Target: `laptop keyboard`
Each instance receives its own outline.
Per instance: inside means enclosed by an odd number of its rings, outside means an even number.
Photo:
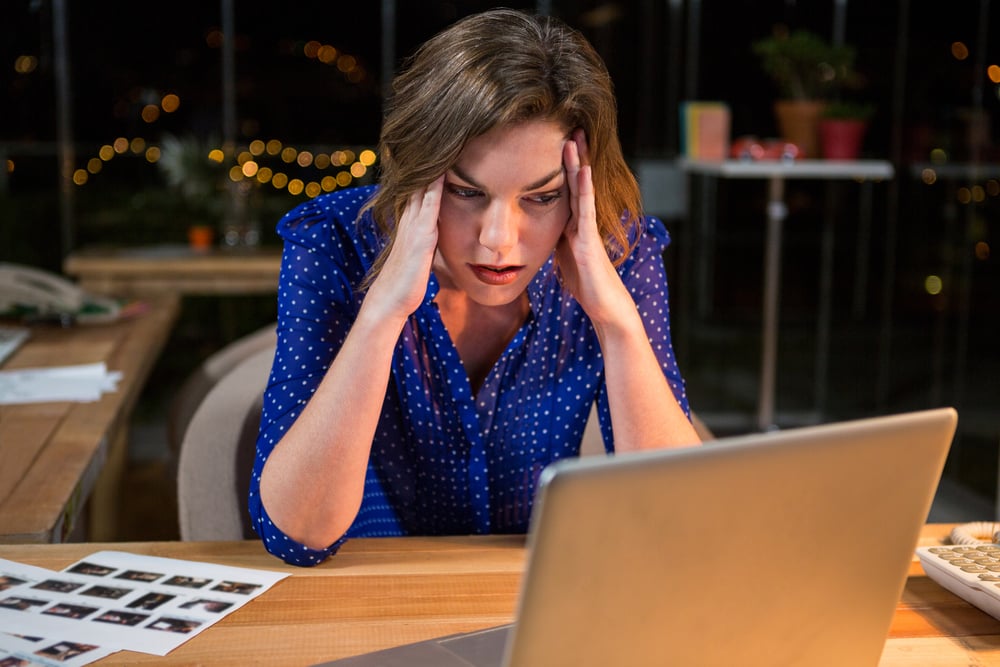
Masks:
[[[0,366],[4,363],[8,357],[12,355],[30,335],[30,331],[27,327],[5,326],[0,326]]]
[[[918,547],[916,551],[926,575],[967,602],[1000,620],[1000,544],[986,544],[924,547]]]

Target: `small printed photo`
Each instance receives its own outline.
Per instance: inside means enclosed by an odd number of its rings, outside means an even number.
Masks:
[[[222,581],[211,590],[248,595],[261,587],[262,585],[242,582],[226,581]]]
[[[127,570],[115,576],[115,578],[144,582],[152,582],[165,575],[160,573],[132,570]]]
[[[0,591],[3,591],[15,586],[26,583],[26,580],[7,575],[0,575]]]
[[[113,572],[114,568],[109,567],[93,563],[82,562],[77,564],[68,570],[70,572],[93,576],[105,576]]]
[[[32,664],[32,663],[25,659],[14,656],[9,656],[5,657],[0,657],[0,667],[27,667]]]
[[[35,583],[31,588],[58,592],[63,593],[69,593],[84,585],[78,582],[50,579]]]
[[[94,618],[93,621],[115,624],[119,625],[134,626],[149,618],[149,614],[143,614],[131,612],[117,611],[108,611]]]
[[[163,582],[164,585],[168,585],[192,588],[201,588],[208,584],[211,580],[210,578],[196,577],[177,575],[171,577]]]
[[[165,631],[186,634],[191,632],[203,623],[199,621],[167,617],[162,617],[144,627],[149,629]]]
[[[49,603],[49,601],[20,597],[9,597],[0,600],[0,607],[20,611],[24,611],[36,607],[40,607]]]
[[[80,656],[99,647],[95,645],[64,641],[57,643],[36,651],[35,654],[51,660],[62,661],[67,661]]]
[[[133,589],[125,588],[120,588],[108,586],[93,586],[79,593],[85,595],[107,599],[118,599],[132,592]]]
[[[162,593],[148,593],[125,605],[129,608],[147,610],[152,610],[173,599],[175,596]]]
[[[218,600],[200,599],[193,599],[179,606],[183,609],[199,609],[203,611],[214,613],[222,613],[234,605],[232,603]]]
[[[75,619],[81,619],[97,611],[100,607],[91,607],[80,605],[58,603],[42,612],[44,614]]]

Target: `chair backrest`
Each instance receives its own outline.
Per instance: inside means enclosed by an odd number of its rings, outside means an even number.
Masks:
[[[254,537],[246,505],[263,395],[274,354],[272,346],[258,350],[240,362],[217,381],[194,412],[181,444],[177,474],[178,509],[181,540],[236,540]]]
[[[267,348],[273,351],[276,345],[276,323],[271,323],[230,343],[207,358],[197,368],[183,383],[170,405],[167,423],[167,432],[168,444],[173,459],[178,455],[184,435],[195,411],[218,381],[240,362],[259,350]]]

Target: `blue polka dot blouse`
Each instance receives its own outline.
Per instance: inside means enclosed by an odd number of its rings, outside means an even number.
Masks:
[[[375,190],[365,186],[322,195],[291,210],[277,224],[284,248],[278,295],[278,346],[266,390],[248,503],[254,527],[270,552],[291,564],[313,565],[330,556],[347,538],[365,536],[519,533],[527,531],[537,479],[543,467],[557,460],[578,455],[586,422],[595,399],[606,450],[614,449],[603,371],[603,360],[596,334],[582,308],[559,284],[551,258],[529,285],[530,314],[475,395],[454,346],[433,302],[439,286],[431,273],[423,303],[409,318],[395,349],[390,380],[370,456],[362,505],[352,526],[340,540],[323,550],[313,550],[283,534],[271,521],[259,498],[260,473],[270,452],[303,409],[342,344],[362,303],[357,288],[383,244],[370,213],[358,218],[359,210]],[[637,304],[658,359],[680,405],[688,413],[684,385],[671,349],[666,274],[662,254],[670,239],[661,221],[646,217],[639,245],[618,270]]]

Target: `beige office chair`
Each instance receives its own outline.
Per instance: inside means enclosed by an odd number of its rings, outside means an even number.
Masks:
[[[586,456],[606,453],[602,435],[600,429],[596,403],[595,403],[588,418],[581,444],[580,456]],[[696,432],[703,442],[714,440],[716,436],[703,421],[692,411],[691,420]]]
[[[246,506],[263,395],[274,354],[274,344],[258,350],[247,356],[217,381],[194,411],[181,444],[177,474],[178,511],[181,540],[239,540],[254,536]]]
[[[167,437],[171,455],[174,459],[178,456],[183,438],[195,411],[215,384],[239,363],[259,350],[267,348],[273,351],[276,345],[276,323],[271,323],[230,343],[204,360],[201,364],[183,383],[170,405],[167,420]]]

